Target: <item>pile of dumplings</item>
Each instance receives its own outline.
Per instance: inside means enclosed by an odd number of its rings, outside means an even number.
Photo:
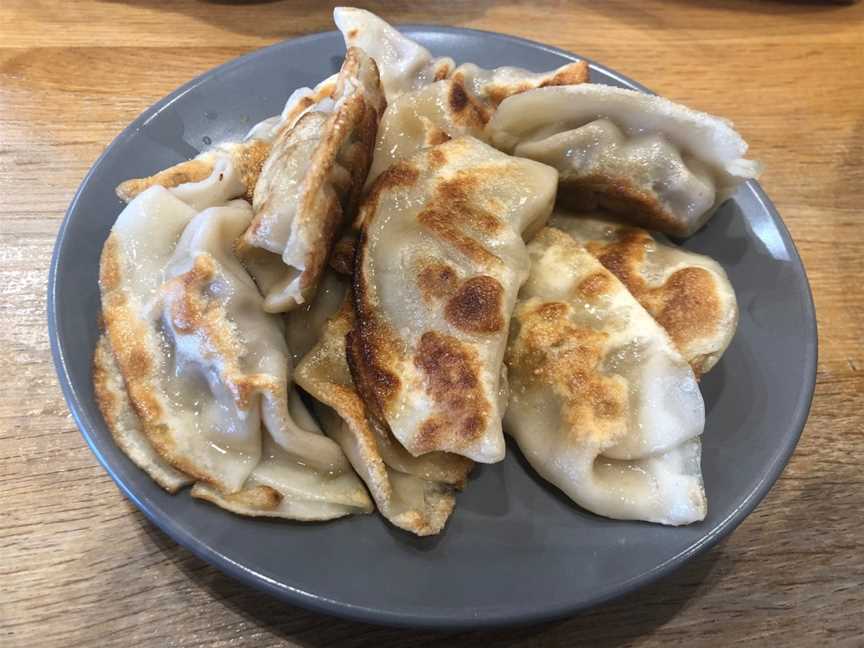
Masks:
[[[723,269],[711,259],[674,246],[662,234],[686,237],[701,227],[739,184],[758,175],[758,164],[743,158],[748,147],[730,123],[653,96],[590,82],[588,66],[580,60],[543,74],[510,67],[489,70],[436,57],[366,10],[338,7],[333,14],[348,49],[339,74],[291,94],[282,113],[257,124],[242,142],[225,142],[191,160],[116,188],[126,203],[103,247],[100,274],[103,332],[95,351],[93,379],[99,406],[119,448],[168,492],[191,486],[191,494],[237,514],[320,521],[378,510],[392,525],[421,536],[442,531],[475,462],[496,463],[504,459],[506,430],[539,476],[558,487],[580,507],[611,518],[681,525],[703,520],[707,509],[700,464],[705,413],[697,379],[715,365],[734,336],[738,314],[735,295]]]

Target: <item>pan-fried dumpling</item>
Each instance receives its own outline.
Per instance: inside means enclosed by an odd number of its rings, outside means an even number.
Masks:
[[[741,183],[759,174],[759,164],[744,158],[748,146],[729,122],[679,105],[663,98],[594,83],[532,90],[502,101],[487,129],[493,144],[507,152],[549,164],[559,169],[561,197],[572,207],[590,209],[600,205],[625,216],[634,224],[678,236],[687,236],[698,230]]]
[[[372,509],[371,500],[353,472],[332,475],[310,471],[299,466],[296,458],[280,448],[266,435],[263,441],[262,461],[253,469],[240,492],[225,495],[205,482],[197,482],[192,490],[193,496],[208,500],[228,510],[242,515],[278,517],[300,520],[326,520],[354,513],[369,513]],[[98,404],[109,429],[118,446],[130,459],[167,491],[173,493],[195,481],[171,466],[154,450],[143,429],[142,423],[131,404],[107,337],[103,335],[99,339],[94,356],[94,387]],[[290,398],[292,417],[308,430],[320,432],[293,389]]]
[[[168,492],[174,493],[195,481],[182,472],[175,469],[156,452],[145,434],[140,420],[129,400],[120,370],[116,363],[107,337],[103,333],[97,343],[93,360],[93,383],[96,401],[115,443],[128,458]]]
[[[564,231],[578,241],[626,286],[630,292],[667,332],[683,356],[690,364],[697,376],[704,374],[716,364],[730,343],[737,325],[738,309],[734,291],[723,268],[713,259],[672,245],[641,229],[615,223],[602,218],[557,211],[550,224]]]
[[[472,462],[460,456],[442,453],[430,453],[418,458],[413,457],[384,429],[367,418],[363,402],[355,390],[346,359],[346,337],[354,327],[353,308],[347,294],[340,311],[326,323],[320,340],[298,365],[295,374],[297,383],[316,399],[315,410],[327,434],[339,443],[357,472],[366,484],[381,514],[396,526],[419,535],[439,533],[454,508],[454,487],[462,487]],[[289,319],[299,318],[298,310],[289,314]]]
[[[100,278],[105,326],[132,403],[155,450],[174,467],[228,494],[239,491],[261,459],[262,422],[276,442],[286,451],[315,471],[336,474],[350,469],[339,447],[321,434],[305,431],[292,420],[287,405],[289,359],[279,318],[263,313],[260,293],[233,253],[234,243],[253,217],[247,203],[240,201],[198,213],[158,185],[137,196],[120,215],[103,249]]]
[[[319,83],[313,88],[304,87],[296,89],[289,97],[280,115],[275,115],[263,120],[252,127],[243,141],[256,140],[272,143],[282,130],[292,128],[302,116],[313,109],[329,113],[333,112],[332,98],[337,84],[338,74],[334,74]]]
[[[468,135],[484,140],[485,128],[497,107],[505,98],[534,88],[588,82],[588,65],[583,61],[577,61],[545,73],[535,73],[515,67],[502,67],[487,71],[472,64],[464,64],[455,70],[451,77],[403,94],[388,104],[381,121],[372,164],[367,181],[367,186],[395,161],[409,157],[422,147],[438,144],[456,137]]]
[[[305,521],[328,520],[351,514],[371,513],[373,509],[372,501],[356,474],[351,470],[334,473],[309,469],[293,455],[288,453],[265,434],[263,439],[262,458],[245,483],[242,490],[236,493],[226,494],[203,482],[196,483],[192,490],[192,496],[209,501],[236,514],[264,517],[274,517]],[[306,431],[320,435],[320,429],[302,402],[296,390],[292,389],[288,400],[292,417]]]
[[[528,246],[532,261],[531,274],[519,295],[506,356],[511,396],[504,423],[535,470],[581,506],[597,514],[618,519],[634,519],[673,525],[687,524],[703,519],[707,510],[700,467],[700,438],[704,425],[704,404],[693,372],[663,330],[610,272],[573,239],[557,229],[545,228]]]
[[[484,463],[500,461],[505,452],[500,420],[506,398],[501,389],[502,362],[509,321],[519,287],[527,276],[529,262],[522,235],[539,230],[548,218],[554,199],[557,177],[553,168],[528,160],[507,156],[468,136],[425,149],[413,157],[392,166],[379,177],[364,200],[359,219],[363,223],[354,276],[355,299],[358,322],[351,374],[369,410],[415,456],[437,450],[456,453]]]
[[[222,205],[235,198],[244,197],[251,200],[253,191],[263,164],[270,151],[270,144],[258,139],[239,143],[229,143],[218,146],[192,159],[178,164],[149,177],[127,180],[117,186],[116,194],[127,203],[151,186],[161,186],[167,188],[177,197],[199,211],[209,207]]]
[[[221,205],[235,198],[243,197],[251,202],[262,167],[270,153],[271,145],[280,131],[292,128],[302,116],[314,108],[326,112],[333,112],[331,97],[336,87],[336,74],[319,83],[314,89],[302,88],[295,90],[289,98],[281,114],[266,119],[254,126],[241,143],[230,142],[214,147],[191,160],[185,161],[145,178],[130,179],[117,186],[116,194],[127,203],[150,186],[159,185],[170,189],[172,193],[198,210]]]
[[[284,312],[307,301],[314,293],[332,247],[346,218],[352,217],[369,168],[379,117],[385,106],[375,62],[356,47],[347,53],[332,99],[333,112],[327,113],[316,108],[304,114],[293,128],[282,130],[276,139],[256,185],[253,202],[255,218],[243,237],[243,257],[265,295],[265,309],[269,312]]]
[[[333,13],[333,18],[345,41],[346,48],[359,47],[377,62],[387,102],[391,102],[401,94],[421,87],[435,81],[447,78],[453,72],[454,62],[449,58],[440,58],[434,59],[428,50],[403,35],[383,20],[371,12],[362,9],[347,7],[336,7]]]

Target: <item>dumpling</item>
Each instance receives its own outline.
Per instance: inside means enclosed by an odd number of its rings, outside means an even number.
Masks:
[[[93,383],[96,401],[108,428],[116,444],[133,463],[143,470],[166,491],[173,493],[192,483],[193,479],[173,467],[155,451],[143,430],[141,422],[134,410],[128,396],[119,367],[117,365],[107,337],[103,333],[97,343],[93,360]]]
[[[506,359],[511,395],[504,427],[515,438],[527,460],[541,476],[565,492],[574,502],[598,515],[676,525],[703,520],[707,510],[700,467],[700,438],[704,425],[704,407],[695,376],[664,331],[617,280],[583,246],[559,230],[546,227],[528,246],[532,262],[531,274],[521,291],[514,315]]]
[[[349,472],[333,475],[314,472],[298,467],[297,459],[277,446],[269,436],[264,436],[262,458],[238,493],[224,494],[205,482],[197,482],[192,489],[193,496],[207,500],[235,513],[252,516],[280,517],[298,520],[324,520],[355,513],[369,513],[372,509],[371,501],[354,474]],[[119,448],[137,465],[166,490],[174,493],[195,480],[172,467],[155,450],[144,432],[142,423],[131,404],[107,337],[103,335],[99,339],[94,356],[94,387],[98,404],[108,427]],[[293,389],[290,398],[293,416],[306,430],[318,430],[317,426]]]
[[[278,135],[280,131],[292,128],[302,116],[313,109],[328,113],[333,112],[332,97],[337,85],[338,74],[334,74],[319,83],[313,88],[304,87],[296,89],[289,97],[280,115],[275,115],[265,119],[253,126],[247,134],[243,141],[256,140],[272,143]]]
[[[447,78],[455,68],[453,60],[449,58],[440,58],[434,59],[428,50],[400,33],[386,22],[371,12],[361,9],[349,7],[336,7],[333,13],[333,18],[345,41],[346,48],[359,47],[376,61],[387,102],[391,102],[403,93],[419,88],[435,81]]]
[[[698,230],[743,181],[758,176],[760,164],[744,158],[748,146],[729,122],[682,106],[660,97],[595,83],[531,90],[502,101],[487,129],[492,143],[506,152],[549,164],[559,169],[561,197],[573,208],[590,209],[600,205],[626,217],[631,223],[677,236],[687,236]]]
[[[332,111],[332,95],[336,87],[336,74],[319,83],[314,89],[304,88],[296,89],[289,98],[281,114],[264,120],[253,127],[242,143],[230,142],[219,145],[191,160],[185,161],[145,178],[129,179],[116,187],[117,196],[127,202],[151,186],[159,185],[169,189],[174,195],[199,210],[224,204],[233,199],[242,197],[251,202],[262,167],[270,152],[272,143],[280,131],[292,128],[303,115],[317,107],[328,112]]]
[[[265,309],[269,312],[284,312],[309,300],[314,293],[330,253],[345,220],[352,217],[370,165],[378,122],[384,103],[375,62],[356,47],[347,53],[332,99],[333,112],[327,113],[316,108],[304,114],[293,128],[282,130],[276,139],[256,185],[253,200],[255,218],[242,238],[242,256],[265,295]]]
[[[355,390],[346,358],[346,337],[354,327],[353,307],[347,294],[346,300],[338,312],[326,322],[320,340],[298,365],[295,374],[296,382],[315,399],[315,410],[327,435],[337,441],[368,488],[381,514],[396,526],[419,535],[430,535],[440,532],[454,507],[454,487],[461,487],[472,465],[469,460],[452,454],[432,453],[416,458],[404,450],[388,431],[367,418],[363,402]],[[299,319],[298,310],[289,315],[289,319]]]
[[[281,319],[263,312],[261,294],[233,253],[234,243],[253,217],[244,200],[198,213],[158,185],[142,193],[121,213],[103,249],[100,276],[105,327],[131,401],[154,450],[173,467],[227,494],[239,493],[262,458],[262,424],[276,444],[315,475],[349,474],[351,468],[338,446],[317,431],[309,431],[298,425],[288,410],[289,360]]]
[[[451,77],[403,94],[389,103],[381,120],[372,164],[367,181],[367,186],[394,162],[409,157],[422,147],[438,144],[459,136],[470,135],[481,140],[485,138],[485,128],[497,107],[505,98],[535,88],[556,85],[583,83],[588,81],[588,65],[583,61],[577,61],[545,73],[535,73],[515,67],[502,67],[487,71],[472,64],[463,64],[453,72]]]
[[[226,494],[204,482],[195,483],[191,495],[208,501],[236,514],[261,517],[275,517],[304,521],[327,520],[354,514],[367,514],[373,512],[373,503],[354,471],[332,472],[312,470],[265,435],[263,441],[261,460],[251,473],[241,492]],[[320,429],[302,402],[295,389],[289,393],[289,404],[292,417],[303,429],[321,435]]]
[[[242,143],[227,143],[204,153],[193,159],[178,164],[149,177],[124,181],[116,189],[117,195],[127,203],[151,186],[161,186],[167,188],[176,196],[197,210],[224,204],[232,199],[244,197],[250,200],[261,169],[270,151],[269,143],[259,140],[250,140]]]
[[[498,462],[505,456],[501,422],[505,398],[500,377],[509,321],[519,287],[528,275],[529,260],[522,237],[540,229],[552,210],[558,174],[550,167],[528,160],[507,156],[469,136],[425,149],[409,159],[393,165],[379,177],[364,200],[359,217],[362,227],[354,275],[357,333],[354,337],[352,376],[372,416],[385,425],[413,456],[433,451],[453,452],[484,463]]]
[[[738,310],[735,293],[723,268],[713,259],[672,245],[644,230],[615,223],[603,218],[557,211],[550,224],[564,231],[578,241],[626,286],[630,292],[666,331],[698,377],[708,371],[715,365],[731,342],[737,326]]]

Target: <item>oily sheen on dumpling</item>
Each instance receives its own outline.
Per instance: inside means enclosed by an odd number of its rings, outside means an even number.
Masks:
[[[253,217],[247,203],[239,201],[198,213],[160,186],[149,189],[132,201],[118,218],[103,251],[100,273],[104,325],[131,401],[153,448],[171,466],[227,495],[240,492],[262,459],[262,429],[291,459],[291,466],[301,465],[322,485],[334,484],[330,478],[350,473],[350,467],[338,446],[317,431],[309,431],[295,421],[288,409],[288,381],[289,359],[280,318],[264,313],[261,294],[233,253],[233,245]],[[354,476],[353,498],[363,500],[362,486]]]
[[[303,115],[293,128],[282,130],[276,138],[256,184],[253,201],[255,218],[243,237],[243,258],[265,294],[265,307],[268,312],[284,312],[309,300],[315,291],[333,245],[346,219],[352,217],[370,165],[378,122],[384,103],[375,62],[359,49],[351,47],[347,54],[334,89],[331,113],[324,112],[317,106]]]
[[[713,259],[670,244],[642,229],[613,222],[598,214],[582,214],[559,211],[553,215],[551,225],[564,231],[578,241],[626,286],[629,291],[666,331],[698,377],[714,367],[730,343],[737,327],[738,309],[735,293],[723,268]]]
[[[700,466],[700,438],[704,425],[704,406],[694,374],[664,331],[607,269],[572,238],[555,228],[545,228],[528,246],[532,262],[530,276],[522,289],[514,315],[506,358],[511,394],[504,425],[534,469],[581,506],[601,516],[676,525],[688,524],[703,519],[707,511]]]
[[[142,424],[129,399],[120,370],[115,360],[107,336],[102,334],[97,342],[93,360],[93,384],[96,401],[105,422],[116,444],[133,463],[143,470],[166,491],[173,493],[192,483],[193,479],[173,467],[158,454],[151,444],[144,431]]]
[[[363,223],[354,276],[357,333],[354,337],[352,375],[369,411],[415,456],[434,451],[452,452],[485,463],[500,461],[505,454],[500,421],[506,396],[501,387],[502,362],[510,316],[519,287],[527,276],[529,261],[522,236],[538,231],[551,213],[558,175],[551,167],[506,155],[468,136],[425,149],[414,156],[392,166],[379,177],[362,204],[359,219]]]
[[[334,22],[343,36],[346,48],[357,47],[363,50],[376,61],[387,102],[391,102],[403,93],[416,89],[435,81],[447,78],[452,72],[455,66],[451,58],[433,58],[428,50],[402,34],[378,16],[366,10],[352,7],[336,7],[333,13]]]
[[[583,83],[588,81],[588,65],[583,61],[576,61],[549,72],[537,73],[514,67],[503,67],[487,70],[470,63],[461,65],[445,80],[440,80],[403,94],[388,104],[380,123],[372,165],[367,182],[367,186],[393,163],[414,154],[418,149],[466,135],[485,140],[485,128],[497,107],[505,98],[537,87]]]
[[[601,206],[622,215],[633,224],[677,236],[687,236],[699,229],[740,184],[759,175],[759,164],[744,158],[748,146],[728,121],[690,109],[660,97],[595,83],[531,90],[502,101],[487,129],[492,143],[506,152],[544,162],[560,170],[560,197],[572,207],[587,209]]]
[[[299,385],[316,400],[314,408],[327,435],[339,443],[357,473],[366,484],[381,514],[396,526],[419,535],[430,535],[440,532],[454,507],[454,488],[461,487],[472,464],[464,457],[443,453],[431,453],[415,458],[405,451],[391,434],[367,417],[363,402],[355,390],[346,357],[346,338],[354,328],[354,318],[350,295],[346,295],[342,307],[328,319],[318,342],[297,366],[295,377]],[[289,319],[300,319],[296,310],[289,315]]]

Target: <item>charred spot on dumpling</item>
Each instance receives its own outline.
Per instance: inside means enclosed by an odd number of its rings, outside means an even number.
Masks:
[[[457,273],[451,266],[440,260],[425,257],[418,262],[417,279],[418,288],[425,301],[430,302],[445,298],[456,290],[459,280]]]
[[[491,117],[491,113],[472,100],[464,85],[464,80],[460,77],[454,77],[450,82],[450,88],[448,94],[448,104],[455,122],[463,126],[478,128],[482,129]]]
[[[459,445],[470,445],[482,435],[487,424],[491,407],[484,395],[480,379],[481,365],[475,351],[454,337],[430,331],[422,334],[413,362],[425,378],[426,391],[442,414],[430,416],[420,427],[418,443],[419,448],[435,449],[442,447],[442,442],[451,441]]]
[[[357,37],[359,33],[359,29],[357,28],[352,28],[347,31],[347,37],[352,40],[357,38]]]
[[[450,85],[450,90],[448,94],[448,103],[451,110],[455,113],[460,113],[468,107],[470,100],[462,82],[458,79],[454,78],[452,83]]]
[[[447,156],[441,148],[437,146],[433,148],[430,148],[427,154],[427,158],[430,168],[436,170],[442,168],[447,162]],[[442,131],[440,131],[444,138],[441,142],[434,142],[434,144],[444,143],[450,139],[448,135]]]
[[[448,322],[460,330],[473,333],[494,333],[504,329],[504,318],[502,311],[504,290],[499,281],[492,277],[484,275],[470,278],[461,285],[456,292],[449,300],[445,308],[445,316]]]

